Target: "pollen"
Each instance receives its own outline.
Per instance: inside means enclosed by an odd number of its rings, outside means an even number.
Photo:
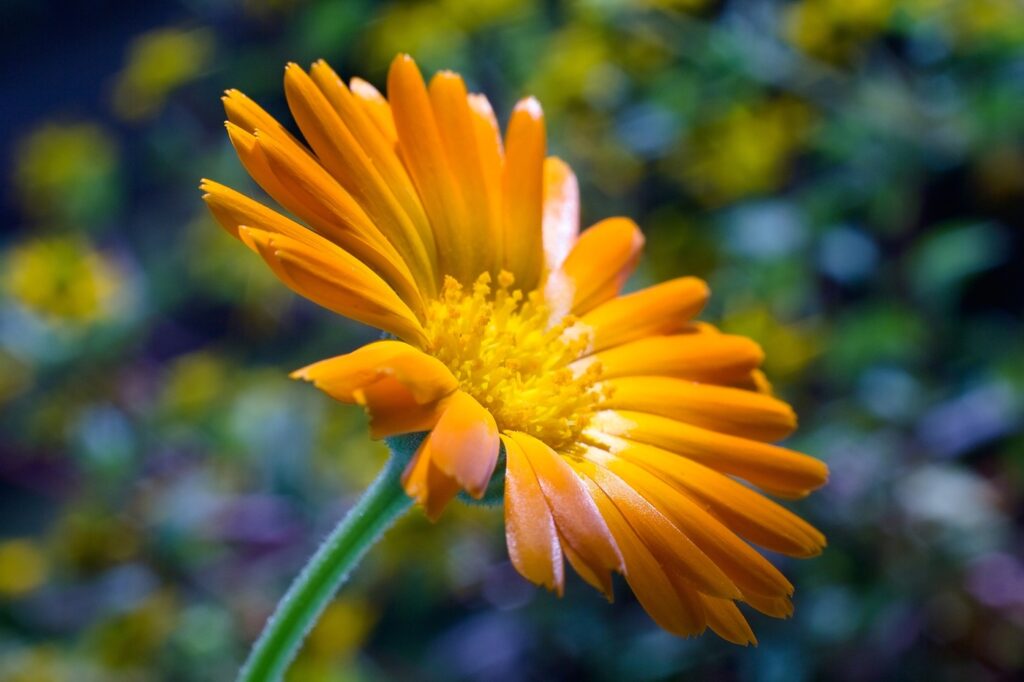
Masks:
[[[540,291],[524,292],[513,288],[514,276],[503,270],[494,284],[489,273],[480,274],[469,291],[453,278],[446,278],[440,297],[429,305],[426,328],[430,346],[427,351],[444,363],[456,377],[462,390],[471,395],[493,415],[500,431],[523,431],[541,440],[556,450],[564,452],[571,449],[605,396],[597,386],[601,375],[600,363],[594,363],[577,372],[568,365],[586,353],[592,334],[574,316],[556,316]]]

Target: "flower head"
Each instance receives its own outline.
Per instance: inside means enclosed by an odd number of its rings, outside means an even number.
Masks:
[[[205,199],[222,226],[261,256],[287,286],[330,310],[381,329],[392,337],[294,372],[338,400],[365,407],[374,437],[427,433],[403,475],[404,489],[435,519],[460,490],[483,498],[504,451],[504,501],[508,550],[514,566],[529,580],[562,593],[565,559],[586,581],[611,597],[611,572],[622,572],[653,620],[678,636],[710,629],[741,645],[756,641],[736,601],[778,618],[790,615],[792,584],[748,543],[800,558],[820,553],[825,539],[812,526],[735,478],[775,495],[800,498],[826,481],[827,469],[814,458],[769,444],[787,436],[797,424],[790,406],[774,398],[759,368],[763,354],[754,342],[694,321],[709,295],[704,282],[688,276],[625,295],[619,293],[640,255],[644,239],[632,220],[607,218],[580,234],[578,189],[572,170],[558,158],[547,157],[542,107],[531,97],[515,106],[503,140],[487,98],[469,93],[459,75],[441,71],[426,86],[412,58],[399,55],[390,68],[387,99],[364,80],[343,81],[322,61],[306,72],[292,63],[284,73],[287,98],[308,148],[242,93],[227,92],[228,133],[244,165],[265,191],[301,223],[217,183],[204,180]]]

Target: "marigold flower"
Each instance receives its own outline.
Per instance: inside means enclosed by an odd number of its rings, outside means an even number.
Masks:
[[[763,354],[756,343],[694,320],[710,294],[704,282],[688,276],[622,296],[620,290],[637,263],[645,239],[629,218],[607,218],[580,234],[576,177],[563,161],[547,156],[543,113],[532,97],[516,104],[503,140],[487,98],[469,93],[459,75],[441,71],[426,85],[411,57],[395,58],[388,75],[388,99],[359,78],[346,84],[321,60],[308,73],[293,63],[285,71],[286,97],[308,148],[247,97],[232,89],[225,96],[228,134],[247,170],[269,195],[301,223],[215,182],[203,180],[204,198],[223,227],[262,257],[287,287],[338,314],[378,327],[392,337],[294,372],[339,401],[364,406],[375,438],[427,432],[401,479],[405,490],[435,520],[460,490],[481,499],[504,454],[504,511],[510,560],[525,578],[562,594],[565,560],[589,583],[611,598],[613,570],[622,573],[653,620],[675,635],[690,636],[709,628],[733,643],[756,642],[736,601],[777,618],[790,615],[792,584],[748,543],[803,558],[819,554],[826,540],[814,527],[735,478],[778,496],[798,498],[825,483],[828,469],[817,459],[770,444],[789,435],[797,421],[789,405],[775,398],[759,369]]]

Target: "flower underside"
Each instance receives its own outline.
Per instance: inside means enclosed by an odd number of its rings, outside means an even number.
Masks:
[[[423,349],[445,364],[457,379],[461,389],[473,397],[492,414],[500,431],[518,431],[530,434],[556,450],[566,452],[574,446],[604,397],[604,391],[597,386],[601,376],[600,363],[593,363],[578,372],[570,368],[570,364],[586,352],[593,334],[572,315],[558,315],[539,289],[526,294],[513,288],[514,275],[502,270],[494,284],[489,273],[480,274],[469,291],[453,278],[446,278],[439,298],[429,305],[425,327],[430,345]]]

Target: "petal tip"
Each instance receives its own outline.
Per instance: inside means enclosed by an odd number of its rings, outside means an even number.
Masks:
[[[522,111],[534,118],[538,119],[543,118],[543,109],[538,99],[531,95],[518,101],[514,109],[515,112]]]

